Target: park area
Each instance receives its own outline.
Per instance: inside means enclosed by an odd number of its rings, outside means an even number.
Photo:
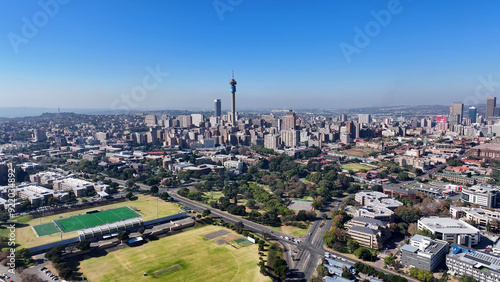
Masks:
[[[157,218],[157,203],[158,205],[158,216],[161,217],[172,215],[183,211],[178,204],[170,203],[149,195],[137,195],[137,199],[132,201],[128,201],[81,210],[43,217],[34,219],[30,216],[24,216],[17,218],[18,224],[16,230],[16,243],[25,248],[29,248],[65,239],[74,238],[78,236],[77,231],[69,231],[67,233],[62,233],[58,230],[55,234],[37,237],[32,227],[38,225],[45,225],[44,232],[50,232],[52,228],[58,228],[50,224],[56,221],[67,219],[73,218],[76,216],[84,214],[88,211],[95,210],[108,210],[120,208],[125,208],[132,212],[128,207],[132,209],[136,212],[142,215],[141,219],[145,221]],[[0,228],[0,236],[9,236],[7,228]],[[68,226],[68,230],[72,228]],[[137,215],[133,217],[139,217]]]
[[[112,252],[104,256],[87,259],[80,263],[80,270],[90,282],[102,281],[141,281],[146,280],[169,281],[271,281],[269,277],[263,276],[259,270],[258,245],[251,243],[239,234],[224,228],[212,225],[193,229],[160,239],[156,241],[152,241],[139,247],[131,247]]]
[[[38,236],[45,236],[61,232],[66,233],[112,223],[142,216],[127,206],[118,208],[100,211],[93,213],[87,214],[56,220],[52,222],[39,225],[33,227]]]
[[[344,169],[350,171],[358,172],[362,170],[368,170],[372,169],[371,167],[367,166],[357,163],[348,163],[350,164],[345,164],[341,166]]]

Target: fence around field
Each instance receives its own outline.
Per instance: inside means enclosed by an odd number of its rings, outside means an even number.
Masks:
[[[128,200],[124,197],[120,198],[115,198],[97,202],[87,203],[81,204],[83,205],[74,206],[71,208],[65,208],[63,207],[41,212],[29,213],[31,214],[33,218],[37,218],[64,213],[81,210],[96,207],[104,206],[127,201]]]

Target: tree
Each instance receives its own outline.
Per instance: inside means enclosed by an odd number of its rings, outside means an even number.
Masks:
[[[253,199],[249,199],[246,204],[247,207],[251,209],[255,209],[254,208],[256,204],[256,201]]]
[[[388,256],[384,258],[384,262],[388,265],[393,265],[395,261],[395,259],[392,253],[393,252],[389,252],[389,255]]]
[[[409,269],[409,273],[412,277],[416,278],[421,281],[428,282],[432,281],[434,279],[433,274],[433,273],[427,270],[419,269],[414,267]]]
[[[128,188],[132,188],[135,184],[135,183],[132,179],[128,179],[125,183],[125,186]]]
[[[202,216],[205,217],[209,216],[211,214],[211,210],[209,209],[207,209],[203,211]]]
[[[287,264],[286,261],[279,257],[274,261],[273,266],[274,273],[282,280],[285,280],[289,269]]]
[[[7,222],[10,218],[10,215],[8,211],[4,211],[0,212],[0,222],[3,223]]]
[[[26,272],[22,272],[24,273],[21,273],[20,278],[22,282],[41,282],[43,281],[39,276],[35,274],[31,274]]]
[[[355,276],[345,267],[343,267],[342,272],[342,277],[350,280],[354,280],[355,278]]]
[[[129,200],[131,200],[133,196],[133,193],[132,192],[128,192],[125,197]]]
[[[364,247],[359,247],[354,253],[354,255],[360,259],[367,261],[372,261],[373,257],[372,253],[368,248]]]
[[[478,281],[471,276],[467,275],[464,275],[458,278],[459,282],[476,282]]]
[[[357,241],[350,239],[347,243],[347,247],[349,248],[349,252],[352,253],[354,253],[355,250],[359,248],[359,243]]]
[[[330,275],[327,268],[322,264],[318,265],[318,266],[316,270],[318,274],[319,277],[323,277],[328,276]]]
[[[90,247],[91,242],[88,240],[84,240],[79,242],[76,244],[76,246],[78,249],[83,251],[89,249]]]
[[[71,277],[73,273],[73,270],[69,268],[65,268],[59,271],[59,275],[64,279],[68,279],[68,281]]]
[[[150,191],[152,194],[156,194],[160,191],[159,190],[158,186],[154,185],[152,186],[151,186]]]
[[[312,206],[315,210],[320,210],[323,205],[321,202],[317,201],[313,201]]]
[[[234,224],[234,226],[238,229],[243,229],[244,227],[244,225],[242,221],[240,221]]]
[[[406,181],[410,179],[409,174],[406,172],[402,172],[398,173],[398,176],[397,176],[399,180],[404,181]]]
[[[129,239],[129,233],[125,231],[122,231],[118,233],[117,238],[119,240],[123,242],[125,240]]]

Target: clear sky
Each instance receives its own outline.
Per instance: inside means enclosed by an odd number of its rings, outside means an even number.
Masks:
[[[209,0],[149,1],[3,0],[0,14],[0,107],[135,108],[176,109],[213,108],[213,99],[220,98],[224,110],[230,107],[229,82],[233,68],[238,82],[237,108],[328,108],[418,104],[450,104],[456,101],[477,101],[484,104],[487,96],[495,96],[500,86],[495,83],[480,94],[475,94],[482,77],[500,82],[500,38],[499,1],[385,1]]]

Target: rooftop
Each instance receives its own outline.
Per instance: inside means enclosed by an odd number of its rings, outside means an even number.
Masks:
[[[466,234],[475,233],[479,233],[479,230],[471,225],[463,221],[450,218],[430,217],[422,218],[418,221],[427,227],[435,231],[447,233],[455,233],[459,234],[468,233]]]

